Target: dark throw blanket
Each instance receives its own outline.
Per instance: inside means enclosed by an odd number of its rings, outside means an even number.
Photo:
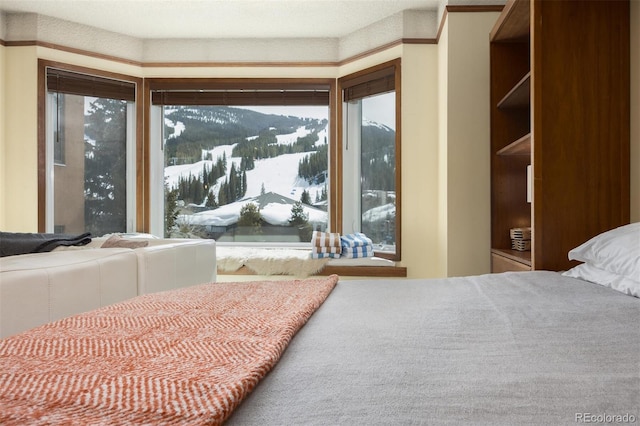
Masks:
[[[91,240],[91,233],[85,233],[78,235],[43,233],[20,233],[0,232],[0,257],[22,254],[48,252],[59,246],[80,246],[88,244]]]

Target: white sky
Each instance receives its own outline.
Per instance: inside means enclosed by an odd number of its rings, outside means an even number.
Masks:
[[[363,101],[363,118],[369,121],[375,122],[386,125],[388,127],[394,130],[396,129],[395,116],[395,92],[390,92],[366,98]]]

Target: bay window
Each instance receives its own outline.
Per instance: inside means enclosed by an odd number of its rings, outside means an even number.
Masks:
[[[376,256],[400,260],[400,59],[335,79],[262,79],[156,78],[140,79],[39,60],[41,99],[39,135],[39,176],[40,231],[67,233],[91,232],[95,236],[116,232],[148,232],[158,236],[212,238],[221,243],[271,245],[308,244],[313,230],[347,233],[363,232],[373,240]],[[135,102],[144,92],[145,106]]]

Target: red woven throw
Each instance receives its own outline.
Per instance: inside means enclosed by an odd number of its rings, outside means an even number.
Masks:
[[[0,341],[0,425],[72,424],[83,425],[148,424],[221,424],[278,360],[292,337],[323,302],[337,283],[338,276],[302,280],[207,284],[178,290],[140,296],[125,302],[51,323]]]

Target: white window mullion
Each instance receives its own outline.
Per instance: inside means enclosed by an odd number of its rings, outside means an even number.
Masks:
[[[48,92],[46,106],[46,155],[45,174],[46,172],[45,195],[46,204],[45,211],[45,232],[54,232],[54,145],[53,141],[54,135],[54,113],[57,105],[53,94]]]
[[[127,128],[126,141],[126,169],[127,179],[126,190],[127,232],[136,232],[136,226],[136,166],[137,162],[136,157],[136,118],[135,103],[128,102],[126,115]]]
[[[164,173],[164,154],[163,149],[164,139],[163,130],[164,126],[163,119],[164,112],[162,107],[153,105],[150,108],[150,135],[149,140],[151,141],[150,152],[150,188],[152,188],[149,195],[150,199],[150,210],[154,213],[150,215],[150,233],[159,237],[164,237],[165,229],[164,218],[165,204]]]
[[[361,130],[362,114],[361,101],[345,103],[343,122],[346,123],[343,148],[343,233],[350,233],[360,231],[361,219],[361,188],[360,181],[361,171],[360,164],[361,142]]]

